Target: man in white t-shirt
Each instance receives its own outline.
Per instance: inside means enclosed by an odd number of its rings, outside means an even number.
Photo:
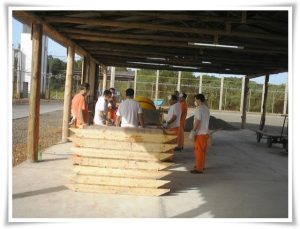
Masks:
[[[198,94],[196,95],[195,96],[195,104],[198,106],[196,110],[194,115],[194,119],[193,128],[189,137],[194,143],[194,147],[195,165],[194,169],[189,172],[193,173],[202,173],[205,168],[205,161],[207,145],[207,141],[209,137],[209,126],[210,112],[208,108],[205,103],[205,98],[203,94]]]
[[[169,102],[170,106],[166,119],[166,121],[163,126],[165,128],[171,131],[174,135],[178,136],[180,123],[181,111],[180,103],[178,101],[178,97],[175,95],[171,95],[169,98]]]
[[[119,105],[117,113],[116,112],[117,117],[116,122],[116,126],[127,127],[136,127],[136,129],[139,125],[144,128],[143,114],[142,109],[139,103],[133,99],[134,95],[134,90],[130,88],[126,90],[126,100],[124,101]]]
[[[94,124],[95,125],[107,125],[108,123],[107,113],[108,111],[108,103],[111,98],[112,94],[109,90],[105,90],[102,96],[98,98],[98,100],[95,106]]]
[[[175,95],[171,95],[169,98],[169,102],[170,106],[166,119],[166,123],[165,127],[170,128],[168,129],[178,128],[180,124],[180,120],[181,112],[180,104],[178,102],[178,97]]]

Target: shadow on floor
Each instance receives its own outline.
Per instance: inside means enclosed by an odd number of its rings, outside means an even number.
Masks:
[[[171,192],[163,196],[172,198],[182,193],[189,193],[191,190],[191,195],[196,195],[195,202],[199,201],[199,204],[187,211],[172,216],[172,218],[192,218],[196,217],[231,218],[284,218],[288,217],[288,185],[287,176],[276,170],[276,166],[271,164],[267,159],[271,157],[278,161],[283,160],[282,163],[286,163],[287,159],[283,149],[277,146],[270,148],[255,142],[255,135],[251,141],[238,139],[228,143],[227,139],[219,138],[214,139],[214,144],[208,151],[206,163],[206,169],[203,174],[192,174],[188,171],[194,168],[194,158],[193,149],[190,143],[182,152],[175,152],[174,159],[175,166],[171,167],[172,173],[162,179],[172,181],[161,188],[170,188]],[[246,149],[248,143],[252,150]]]
[[[209,129],[212,130],[216,130],[220,129],[225,130],[237,130],[240,129],[236,127],[221,119],[218,119],[213,116],[210,116]],[[187,132],[190,132],[193,126],[193,124],[194,116],[192,116],[187,119],[186,118],[185,130],[183,131]]]
[[[61,191],[68,190],[68,188],[62,185],[63,186],[59,186],[48,188],[32,191],[31,191],[20,193],[13,194],[12,198],[15,199],[23,198],[38,195],[47,194],[55,192],[59,192]]]

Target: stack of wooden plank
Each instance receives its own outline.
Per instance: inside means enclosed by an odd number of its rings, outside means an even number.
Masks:
[[[67,185],[70,189],[81,192],[90,192],[113,193],[139,195],[145,195],[158,196],[167,193],[171,189],[159,188],[171,181],[160,179],[170,174],[170,171],[162,171],[174,164],[169,162],[173,155],[173,150],[177,145],[169,142],[174,142],[176,136],[164,134],[163,130],[159,129],[141,128],[94,127],[88,127],[83,129],[69,129],[75,134],[69,138],[74,144],[71,150],[74,152],[73,158],[74,170],[75,174],[71,178],[72,183]]]

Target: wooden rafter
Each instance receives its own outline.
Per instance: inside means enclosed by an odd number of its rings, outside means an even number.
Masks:
[[[112,20],[105,20],[100,18],[96,19],[92,18],[65,17],[53,16],[44,16],[45,20],[50,23],[67,23],[78,24],[82,25],[83,24],[94,26],[105,26],[122,28],[133,29],[139,29],[157,31],[173,32],[182,33],[201,34],[205,34],[214,36],[216,34],[226,36],[242,37],[262,39],[273,40],[281,40],[286,41],[288,37],[279,35],[270,36],[270,34],[255,33],[247,32],[234,32],[232,31],[229,35],[225,30],[209,29],[190,27],[189,28],[176,26],[164,25],[144,23],[125,22],[121,22]]]

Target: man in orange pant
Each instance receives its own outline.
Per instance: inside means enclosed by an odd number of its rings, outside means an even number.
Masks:
[[[202,173],[205,168],[205,159],[206,155],[207,143],[209,136],[209,125],[210,113],[208,108],[205,103],[205,98],[203,94],[199,94],[195,95],[195,105],[197,105],[198,106],[195,112],[194,119],[193,128],[189,136],[190,139],[194,141],[194,147],[195,165],[194,169],[189,172],[194,173]]]
[[[89,84],[87,83],[83,83],[80,87],[80,91],[73,97],[71,105],[71,112],[72,114],[75,118],[75,128],[81,128],[84,126],[88,125],[89,117],[88,109],[88,105],[85,98],[88,95],[89,91]]]
[[[174,149],[181,151],[183,149],[184,143],[184,131],[187,114],[188,107],[187,104],[186,100],[187,96],[185,93],[180,93],[179,98],[181,109],[180,125],[179,128],[178,133],[177,144],[178,146]]]

